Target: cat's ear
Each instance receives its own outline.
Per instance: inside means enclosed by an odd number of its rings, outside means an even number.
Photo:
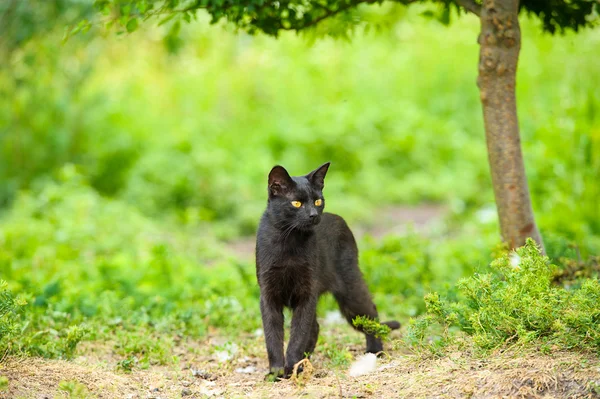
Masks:
[[[270,195],[279,195],[283,194],[293,187],[294,183],[292,179],[284,167],[278,165],[273,167],[269,174],[268,181],[268,187]]]
[[[306,177],[317,189],[322,190],[324,187],[324,179],[330,165],[330,162],[327,162],[315,170],[309,173]]]

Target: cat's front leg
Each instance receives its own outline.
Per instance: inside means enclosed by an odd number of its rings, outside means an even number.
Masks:
[[[316,309],[317,299],[311,297],[294,308],[292,318],[290,339],[286,353],[285,370],[285,377],[291,376],[294,365],[305,357],[305,352],[310,345],[316,314]]]
[[[284,377],[284,327],[283,306],[276,303],[261,295],[260,304],[264,334],[268,357],[269,365],[269,372],[266,378],[280,377]]]

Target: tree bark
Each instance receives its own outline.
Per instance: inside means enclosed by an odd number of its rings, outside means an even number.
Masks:
[[[499,216],[502,239],[512,248],[522,246],[528,237],[533,238],[544,251],[543,242],[534,219],[521,148],[516,105],[516,73],[521,41],[521,34],[518,19],[518,0],[483,0],[480,17],[481,25],[481,33],[479,37],[480,51],[478,84],[483,112],[489,161],[495,197]]]

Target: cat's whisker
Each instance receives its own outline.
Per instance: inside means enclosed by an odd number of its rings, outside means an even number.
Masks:
[[[290,226],[284,233],[283,244],[285,244],[287,240],[287,239],[291,234],[294,229],[298,227],[299,224],[298,223],[294,223],[290,225]]]

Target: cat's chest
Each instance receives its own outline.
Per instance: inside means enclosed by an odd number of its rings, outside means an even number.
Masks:
[[[262,266],[274,271],[276,275],[281,276],[281,278],[292,278],[299,275],[305,275],[317,268],[318,257],[317,254],[311,251],[294,251],[276,250],[274,251],[269,251],[269,254],[263,258]]]
[[[299,239],[295,237],[290,237],[286,240],[273,239],[259,240],[258,243],[257,260],[262,264],[260,266],[290,269],[305,269],[308,267],[316,267],[318,260],[318,248],[314,238],[304,239]]]
[[[313,295],[315,286],[315,279],[314,272],[309,264],[295,263],[281,264],[280,267],[270,269],[264,276],[265,277],[263,287],[269,292],[272,297],[286,306],[293,308],[298,304],[307,300]]]
[[[295,307],[295,303],[302,302],[302,300],[308,298],[314,290],[317,270],[317,257],[312,253],[291,253],[272,251],[263,260],[259,277],[262,289],[268,291],[272,297],[276,298],[287,306]]]

